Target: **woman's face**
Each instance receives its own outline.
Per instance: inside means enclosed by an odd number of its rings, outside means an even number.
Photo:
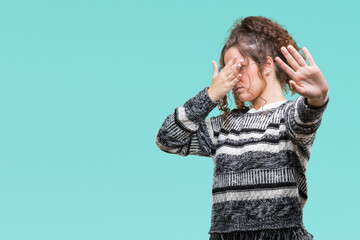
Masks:
[[[226,51],[224,56],[225,66],[235,55],[240,59],[244,59],[245,61],[243,64],[243,70],[240,72],[242,76],[239,81],[233,89],[236,94],[242,102],[250,102],[254,103],[258,98],[261,94],[265,88],[266,84],[264,80],[259,76],[259,69],[256,63],[249,57],[248,62],[240,53],[236,47],[232,47]]]

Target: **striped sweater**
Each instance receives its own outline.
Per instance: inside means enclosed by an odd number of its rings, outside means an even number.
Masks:
[[[306,171],[310,155],[311,147],[314,141],[316,133],[329,100],[322,106],[317,108],[308,106],[305,98],[300,96],[295,100],[288,100],[275,107],[262,111],[250,111],[243,113],[236,109],[232,110],[229,118],[229,125],[224,128],[224,122],[221,115],[214,117],[207,118],[208,114],[220,103],[210,100],[206,87],[195,96],[186,102],[166,118],[156,135],[155,143],[162,151],[182,156],[193,155],[212,157],[214,164],[212,191],[212,202],[211,225],[209,232],[211,240],[230,239],[276,239],[299,239],[304,240],[313,239],[313,235],[306,230],[303,224],[303,208],[307,200],[307,190]]]

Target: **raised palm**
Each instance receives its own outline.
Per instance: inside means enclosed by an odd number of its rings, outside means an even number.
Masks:
[[[293,46],[290,45],[286,48],[282,46],[281,50],[291,67],[285,63],[278,57],[275,58],[276,61],[283,70],[289,75],[292,80],[289,81],[292,90],[309,99],[318,99],[325,98],[328,92],[328,86],[325,78],[318,66],[316,65],[314,60],[309,51],[304,46],[303,51],[309,63],[309,66],[301,55]]]

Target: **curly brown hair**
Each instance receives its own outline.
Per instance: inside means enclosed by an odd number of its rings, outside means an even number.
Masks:
[[[293,38],[289,34],[287,30],[277,23],[270,19],[260,16],[252,16],[244,18],[240,18],[234,22],[233,26],[227,32],[231,31],[230,35],[227,39],[220,56],[220,71],[225,67],[224,57],[227,50],[235,46],[244,58],[248,60],[250,58],[256,63],[259,68],[259,75],[264,81],[264,77],[262,73],[266,60],[267,56],[271,57],[274,61],[277,56],[281,58],[285,63],[289,64],[284,56],[281,52],[281,47],[291,45],[299,52],[299,48]],[[288,89],[290,88],[289,81],[291,79],[278,65],[275,60],[275,69],[276,76],[279,81],[284,93],[288,93]],[[228,115],[231,113],[229,107],[226,94],[219,102],[218,108],[222,112],[223,120],[225,120],[225,125],[229,124]],[[250,106],[246,106],[244,102],[241,102],[234,91],[232,89],[232,94],[236,105],[236,109],[242,112],[247,112],[250,108]],[[304,54],[302,52],[301,55],[305,58]]]

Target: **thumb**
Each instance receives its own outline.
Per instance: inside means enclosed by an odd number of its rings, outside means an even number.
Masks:
[[[218,67],[216,61],[212,61],[213,67],[213,78],[217,76],[218,74]]]
[[[292,91],[297,93],[301,95],[303,94],[304,90],[303,88],[295,83],[295,81],[291,80],[289,81],[290,85],[290,88]]]

